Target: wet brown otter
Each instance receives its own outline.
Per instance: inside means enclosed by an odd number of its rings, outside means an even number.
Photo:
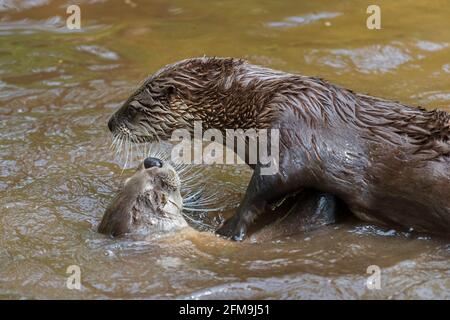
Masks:
[[[178,174],[171,165],[157,158],[148,157],[140,164],[133,176],[127,179],[119,193],[108,207],[98,228],[98,232],[115,237],[127,235],[132,236],[140,236],[145,239],[149,236],[166,234],[183,229],[195,230],[189,228],[182,212],[183,202],[180,192],[180,180]],[[280,237],[298,234],[299,232],[311,230],[323,225],[335,222],[335,217],[327,214],[334,211],[326,207],[328,204],[326,195],[312,194],[305,192],[283,200],[297,204],[292,207],[283,203],[274,204],[272,210],[277,212],[270,221],[266,221],[268,225],[262,228],[256,227],[251,233],[250,242],[260,242]]]
[[[443,111],[410,107],[400,103],[357,93],[319,79],[281,72],[249,64],[243,60],[216,58],[198,58],[181,61],[165,67],[150,77],[111,118],[108,125],[113,134],[137,142],[169,139],[173,130],[177,128],[193,129],[193,121],[201,121],[204,129],[215,128],[223,131],[228,128],[280,129],[280,146],[279,173],[272,175],[260,175],[261,165],[253,166],[254,172],[244,198],[236,214],[219,229],[218,233],[239,240],[244,237],[250,224],[262,213],[266,211],[267,204],[299,190],[317,190],[336,196],[346,204],[352,213],[363,220],[402,229],[409,229],[446,236],[450,234],[450,115]]]
[[[98,232],[115,237],[127,234],[134,235],[141,235],[146,236],[150,234],[179,230],[188,226],[182,215],[182,208],[183,204],[180,192],[180,183],[177,172],[167,163],[163,163],[160,159],[148,157],[144,160],[142,164],[138,167],[134,175],[126,180],[122,189],[109,206],[106,211],[98,228]]]

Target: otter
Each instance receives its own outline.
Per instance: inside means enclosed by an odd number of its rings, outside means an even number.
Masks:
[[[183,209],[183,200],[180,193],[180,180],[178,174],[170,164],[158,158],[148,157],[138,167],[136,171],[131,177],[126,179],[122,188],[118,194],[107,208],[97,230],[101,233],[114,237],[130,236],[148,239],[148,236],[173,234],[182,230],[193,231],[184,218]],[[288,197],[281,202],[272,204],[273,218],[265,224],[255,228],[251,233],[250,242],[263,242],[286,236],[295,235],[302,231],[314,230],[320,226],[335,223],[336,216],[328,214],[334,211],[326,207],[328,202],[327,195],[310,195],[302,192],[299,196],[295,195]],[[294,206],[283,204],[293,201],[298,203]],[[314,214],[309,214],[314,209]],[[309,223],[304,223],[306,218]],[[302,197],[301,201],[296,197]]]
[[[106,210],[98,229],[100,233],[116,237],[127,235],[140,236],[146,236],[158,233],[165,233],[182,229],[188,227],[187,223],[182,216],[183,201],[180,193],[180,181],[178,175],[172,166],[168,163],[156,158],[148,157],[139,165],[134,175],[126,180],[121,190]]]
[[[192,131],[194,121],[202,121],[203,129],[215,128],[224,132],[227,128],[254,129],[278,129],[280,142],[279,171],[272,175],[260,175],[262,164],[250,165],[254,171],[243,199],[235,214],[217,230],[218,234],[237,240],[243,240],[249,228],[257,218],[266,212],[268,204],[291,194],[307,191],[311,197],[321,193],[328,194],[329,208],[334,208],[333,202],[340,201],[357,217],[365,221],[402,230],[413,230],[448,237],[450,228],[450,114],[441,110],[427,110],[355,92],[318,78],[288,73],[254,65],[240,59],[203,57],[184,60],[164,67],[149,77],[110,118],[108,126],[114,137],[139,143],[164,140],[169,140],[174,129],[185,128]]]

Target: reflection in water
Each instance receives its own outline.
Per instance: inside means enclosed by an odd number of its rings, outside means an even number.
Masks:
[[[417,47],[423,50],[428,51],[438,51],[448,47],[448,43],[436,43],[429,41],[418,41],[417,43]]]
[[[450,111],[449,74],[450,33],[435,30],[449,30],[450,22],[439,1],[382,2],[383,20],[381,32],[365,29],[365,9],[356,1],[329,4],[314,2],[269,3],[218,1],[207,4],[180,0],[171,2],[145,1],[82,1],[82,31],[69,33],[65,27],[65,1],[50,1],[3,1],[1,6],[0,40],[0,280],[2,298],[255,298],[450,298],[449,247],[445,242],[381,229],[354,221],[260,244],[228,242],[207,233],[187,232],[149,242],[107,239],[95,231],[105,208],[130,170],[122,171],[123,161],[114,157],[106,124],[108,118],[148,74],[166,64],[187,57],[209,55],[242,57],[266,66],[325,78],[355,90],[433,108],[437,106]],[[206,168],[198,177],[207,189],[220,189],[219,206],[226,206],[225,211],[195,215],[209,224],[217,225],[220,217],[231,214],[245,189],[250,173],[247,167],[218,166]],[[66,289],[66,267],[79,264],[82,272],[82,291]],[[382,290],[368,290],[365,285],[367,267],[374,264],[382,269]],[[410,17],[420,15],[420,24]]]
[[[335,56],[341,56],[350,58],[355,68],[361,72],[367,73],[375,71],[386,72],[399,66],[411,60],[411,58],[407,53],[403,52],[398,48],[389,45],[387,46],[372,46],[365,48],[353,50],[339,49],[331,50],[331,53]]]
[[[117,60],[119,59],[118,55],[114,52],[98,46],[92,45],[82,45],[77,47],[78,50],[88,52],[104,59],[111,60]]]
[[[319,20],[327,19],[331,19],[341,15],[341,13],[325,12],[319,12],[321,13],[306,14],[308,15],[300,16],[293,16],[285,18],[284,21],[276,22],[271,22],[267,24],[270,27],[294,27],[296,26],[309,24]]]

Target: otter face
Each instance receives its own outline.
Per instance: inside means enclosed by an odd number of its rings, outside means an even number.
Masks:
[[[232,100],[229,96],[227,91],[231,85],[229,80],[237,65],[242,64],[240,60],[220,58],[195,58],[182,61],[166,66],[148,78],[144,83],[122,106],[109,120],[108,126],[116,140],[125,139],[132,142],[150,142],[164,140],[170,140],[173,131],[180,128],[193,130],[194,121],[201,121],[211,127],[220,127],[224,125],[223,120],[226,108],[223,104],[226,98]]]
[[[170,65],[162,69],[147,79],[141,87],[135,92],[130,97],[115,114],[114,113],[107,124],[114,137],[124,138],[134,142],[150,142],[164,140],[169,140],[173,131],[178,128],[189,128],[189,124],[192,119],[192,114],[188,113],[189,106],[182,98],[182,93],[187,85],[187,79],[195,75],[191,72],[186,72],[190,70],[183,64],[179,64]]]
[[[172,110],[170,100],[175,91],[174,86],[152,86],[151,83],[146,83],[131,96],[124,104],[110,119],[108,123],[108,127],[115,137],[127,139],[133,142],[146,142],[169,139],[171,134],[171,129],[180,127],[180,116]]]
[[[182,198],[180,192],[180,181],[178,175],[171,165],[156,158],[146,158],[139,166],[134,174],[129,178],[125,182],[122,189],[109,206],[106,211],[99,226],[98,231],[101,233],[110,235],[114,237],[127,234],[148,235],[153,233],[173,230],[188,226],[182,215]]]

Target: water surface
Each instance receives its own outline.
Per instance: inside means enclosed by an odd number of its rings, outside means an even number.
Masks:
[[[258,244],[228,242],[206,233],[185,232],[149,243],[107,239],[95,231],[105,208],[114,195],[120,183],[130,172],[109,148],[111,141],[106,125],[107,119],[146,76],[168,63],[185,58],[204,55],[243,57],[254,63],[286,71],[322,77],[354,90],[432,109],[438,107],[450,112],[450,21],[447,1],[377,1],[382,9],[382,30],[372,31],[365,28],[367,1],[213,1],[93,1],[78,1],[82,14],[82,31],[70,31],[65,26],[67,1],[24,1],[2,0],[0,7],[0,298],[226,298],[450,298],[449,244],[439,240],[400,234],[358,222],[350,222],[295,236]],[[206,223],[214,225],[219,217],[231,214],[245,190],[251,172],[246,167],[211,167],[201,174],[204,185],[221,193],[218,205],[228,209],[204,217]],[[66,289],[66,267],[77,264],[82,270],[82,290]],[[368,265],[378,265],[382,272],[381,290],[368,290],[366,284]]]

